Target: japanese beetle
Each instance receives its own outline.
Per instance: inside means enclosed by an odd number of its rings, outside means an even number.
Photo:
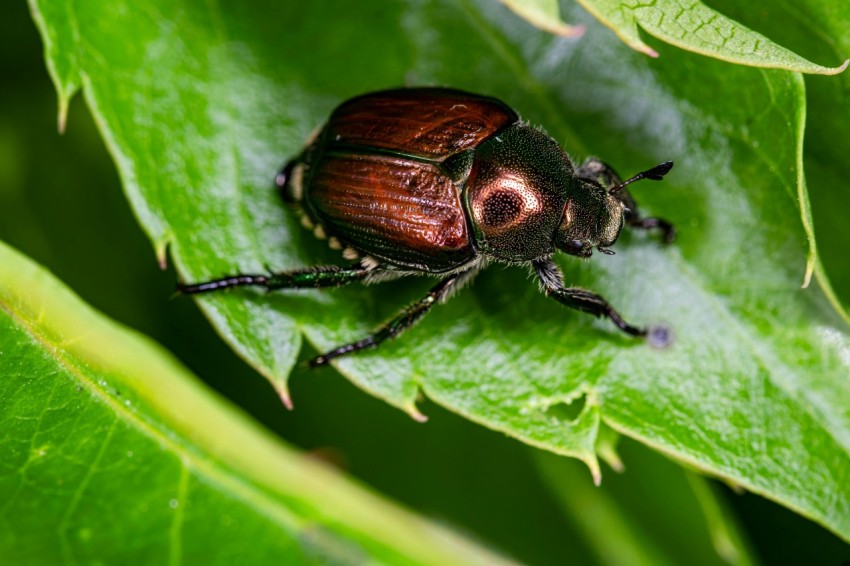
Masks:
[[[370,336],[334,349],[312,360],[314,367],[398,336],[492,261],[531,266],[544,293],[566,306],[598,316],[607,316],[622,332],[643,338],[648,331],[628,324],[602,297],[584,289],[567,287],[552,256],[556,249],[587,259],[595,248],[608,255],[625,224],[642,229],[659,229],[668,243],[676,236],[673,226],[663,219],[642,217],[626,186],[640,179],[660,180],[674,165],[668,161],[622,182],[613,169],[594,157],[576,168],[555,139],[521,121],[516,112],[497,99],[447,88],[409,88],[370,93],[344,102],[331,115],[328,122],[299,155],[284,167],[275,180],[284,200],[298,207],[304,225],[354,263],[348,267],[320,266],[268,274],[240,274],[200,283],[178,285],[182,293],[203,293],[238,286],[258,286],[267,289],[337,287],[359,280],[368,283],[422,273],[440,280],[422,299],[411,305]]]

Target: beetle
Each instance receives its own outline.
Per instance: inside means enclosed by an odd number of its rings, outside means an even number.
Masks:
[[[369,283],[416,274],[432,275],[439,280],[425,295],[366,338],[338,347],[311,360],[310,366],[322,366],[339,357],[373,347],[404,332],[491,262],[530,265],[544,293],[567,307],[608,318],[627,335],[646,337],[648,330],[628,324],[604,298],[588,290],[566,286],[553,256],[556,249],[581,258],[589,258],[594,248],[609,255],[624,226],[661,231],[665,243],[674,240],[675,228],[664,219],[642,217],[626,186],[641,179],[660,180],[674,165],[670,160],[623,181],[612,168],[593,156],[577,167],[553,138],[522,121],[515,111],[497,99],[448,88],[404,88],[364,94],[342,103],[304,149],[277,174],[275,181],[283,199],[300,211],[302,223],[353,263],[345,267],[328,265],[264,274],[238,274],[199,283],[178,285],[178,290],[187,294],[206,293],[239,286],[256,286],[267,290],[336,287],[359,281]]]

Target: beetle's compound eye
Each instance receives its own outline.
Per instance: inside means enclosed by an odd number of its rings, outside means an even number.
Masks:
[[[592,254],[592,247],[582,240],[573,239],[575,240],[569,240],[563,248],[564,251],[569,254],[581,257],[590,257]]]

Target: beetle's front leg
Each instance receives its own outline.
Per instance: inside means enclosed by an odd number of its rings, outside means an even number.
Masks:
[[[355,281],[362,280],[368,275],[375,274],[380,267],[372,269],[366,269],[362,264],[358,263],[346,268],[332,265],[326,266],[317,266],[283,272],[264,274],[237,274],[199,283],[190,284],[178,283],[177,288],[178,292],[186,294],[198,294],[212,292],[234,287],[249,286],[262,287],[269,291],[279,289],[299,289],[308,288],[339,287]]]
[[[663,241],[668,244],[674,242],[676,235],[675,227],[669,221],[655,217],[641,217],[638,205],[627,189],[622,189],[616,194],[624,204],[626,208],[624,216],[626,224],[630,227],[645,230],[652,230],[657,229],[661,232]]]
[[[660,218],[652,217],[641,217],[638,205],[626,187],[616,190],[617,197],[623,202],[626,208],[625,215],[626,224],[634,228],[648,230],[657,229],[661,231],[663,240],[666,244],[674,241],[676,236],[676,229],[670,222]],[[623,182],[612,167],[595,157],[590,157],[577,170],[578,176],[595,182],[609,191]]]
[[[617,311],[601,296],[583,289],[565,287],[561,271],[551,258],[546,259],[534,260],[532,263],[543,290],[546,295],[571,308],[597,316],[606,316],[619,328],[624,332],[633,336],[643,337],[647,336],[647,330],[633,326],[624,321]]]
[[[661,231],[664,243],[668,244],[673,242],[676,237],[676,229],[670,222],[660,218],[654,217],[640,217],[631,207],[625,216],[626,223],[633,228],[649,230],[657,229]]]

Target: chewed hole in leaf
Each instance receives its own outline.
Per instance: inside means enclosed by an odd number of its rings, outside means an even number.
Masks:
[[[575,399],[559,401],[550,405],[544,409],[545,413],[565,422],[572,424],[578,420],[584,410],[587,403],[587,393],[583,392]]]

